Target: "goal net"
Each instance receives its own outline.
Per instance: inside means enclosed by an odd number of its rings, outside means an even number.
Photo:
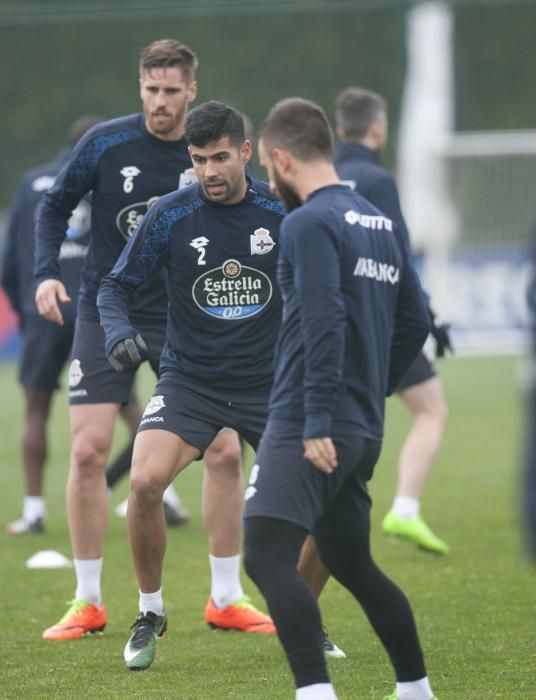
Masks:
[[[536,131],[490,132],[455,133],[446,138],[438,156],[444,174],[445,200],[453,213],[449,235],[445,236],[438,221],[438,236],[434,236],[434,227],[416,243],[423,253],[422,272],[424,286],[431,294],[433,303],[452,324],[459,350],[479,352],[517,351],[526,347],[528,336],[528,319],[526,293],[530,270],[527,251],[529,239],[536,227]]]

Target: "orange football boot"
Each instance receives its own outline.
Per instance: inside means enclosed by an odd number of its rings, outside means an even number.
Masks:
[[[84,600],[75,600],[69,602],[69,608],[66,613],[57,624],[45,630],[42,636],[44,640],[69,640],[78,639],[86,635],[98,633],[102,633],[106,625],[106,613],[104,605],[97,606]]]
[[[227,630],[234,630],[253,633],[272,634],[276,631],[273,622],[270,617],[259,611],[251,602],[248,596],[244,596],[233,603],[221,609],[216,606],[210,597],[205,610],[205,618],[208,625],[213,628],[217,628]]]

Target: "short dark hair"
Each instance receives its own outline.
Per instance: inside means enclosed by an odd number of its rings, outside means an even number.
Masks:
[[[241,113],[223,102],[209,101],[198,106],[189,112],[186,118],[185,129],[185,137],[190,144],[199,147],[203,147],[222,138],[227,137],[233,145],[240,146],[245,140],[244,120]]]
[[[312,101],[300,98],[287,98],[277,103],[271,110],[261,127],[259,136],[263,141],[265,147],[268,151],[278,146],[286,148],[298,159],[304,161],[315,160],[319,158],[332,160],[333,150],[333,134],[325,113],[321,107]]]
[[[336,98],[335,107],[336,124],[346,138],[359,140],[365,137],[372,123],[387,115],[387,107],[385,99],[380,95],[374,92],[358,87],[351,86],[342,91]]]
[[[141,50],[139,66],[140,74],[146,71],[150,71],[155,68],[164,68],[179,67],[182,71],[185,81],[190,84],[195,78],[195,72],[198,66],[198,60],[196,54],[187,46],[172,39],[161,39],[153,42]]]

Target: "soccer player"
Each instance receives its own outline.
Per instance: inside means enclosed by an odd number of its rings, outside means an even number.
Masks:
[[[370,499],[366,489],[381,449],[385,396],[393,391],[424,342],[429,330],[428,317],[418,278],[396,226],[376,208],[341,183],[332,164],[333,135],[323,110],[310,101],[292,97],[275,105],[261,128],[259,146],[260,163],[267,169],[272,191],[279,193],[290,212],[282,224],[278,279],[284,303],[283,318],[275,355],[275,373],[268,419],[246,490],[245,529],[245,566],[266,600],[295,679],[297,700],[323,700],[337,698],[328,676],[322,646],[321,618],[315,597],[296,567],[301,548],[309,532],[314,534],[320,555],[329,572],[353,594],[364,610],[390,658],[396,674],[396,690],[389,698],[431,700],[432,696],[411,608],[404,594],[373,562],[370,550]]]
[[[140,58],[140,94],[144,112],[102,123],[85,134],[44,199],[38,216],[36,248],[37,306],[42,316],[63,325],[62,308],[69,300],[58,269],[58,255],[70,213],[84,195],[92,192],[91,236],[83,274],[70,370],[71,461],[67,489],[67,508],[77,583],[75,598],[63,618],[42,635],[47,640],[76,639],[105,628],[106,612],[100,595],[104,540],[107,527],[108,503],[104,471],[119,407],[128,400],[135,369],[116,373],[106,358],[96,302],[100,280],[111,269],[143,215],[159,197],[176,189],[180,182],[189,179],[192,164],[184,137],[184,123],[189,103],[196,98],[196,54],[185,45],[168,39],[155,41],[142,50]],[[249,620],[244,621],[230,604],[241,595],[238,555],[229,556],[228,549],[239,552],[242,479],[238,436],[229,430],[219,435],[206,454],[206,499],[212,581],[211,597],[214,603],[205,613],[206,621],[217,626],[222,615],[232,619],[234,625],[247,630]],[[131,316],[149,345],[144,357],[157,372],[165,334],[167,300],[161,276],[141,288]],[[234,498],[238,507],[224,509],[219,501]]]
[[[80,274],[87,250],[89,235],[90,203],[85,199],[80,202],[69,221],[66,239],[60,250],[60,267],[72,304],[65,308],[65,322],[63,326],[50,323],[38,314],[34,299],[33,261],[35,212],[44,194],[53,183],[74,145],[89,128],[102,121],[99,116],[83,115],[75,120],[67,131],[67,147],[62,149],[55,160],[32,169],[24,175],[15,195],[8,220],[2,268],[2,285],[14,310],[18,314],[22,335],[22,351],[19,366],[19,380],[23,388],[25,409],[22,429],[21,452],[25,484],[22,517],[6,525],[6,533],[16,535],[44,532],[47,506],[43,494],[44,471],[48,450],[47,425],[54,392],[59,388],[59,377],[68,358],[72,343]],[[134,396],[120,412],[134,435],[142,412]],[[130,451],[126,448],[119,456],[119,461]]]
[[[211,101],[194,109],[187,115],[185,132],[198,183],[162,198],[150,209],[113,269],[102,281],[98,298],[101,321],[106,337],[106,352],[115,368],[127,371],[138,362],[145,344],[133,314],[138,289],[165,270],[169,303],[166,342],[162,354],[160,380],[147,407],[135,442],[127,519],[131,549],[140,590],[139,613],[123,654],[128,669],[146,669],[155,659],[155,641],[167,627],[161,585],[165,541],[160,494],[181,470],[200,457],[222,428],[233,428],[255,448],[265,423],[275,338],[280,321],[281,304],[275,278],[282,205],[262,182],[246,177],[245,168],[251,156],[251,144],[244,136],[244,123],[240,113],[223,103]],[[253,630],[268,634],[275,631],[269,616],[260,617],[245,598],[237,604],[254,615]],[[221,506],[236,509],[241,517],[242,505],[227,501]]]
[[[434,534],[420,514],[420,501],[423,489],[441,445],[448,413],[441,381],[432,364],[421,350],[401,379],[396,391],[412,415],[413,422],[400,453],[398,465],[398,482],[392,506],[383,521],[382,527],[386,534],[406,538],[422,548],[442,555],[449,551],[448,545]],[[334,163],[338,176],[395,222],[409,249],[409,235],[401,209],[396,183],[392,175],[380,164],[380,154],[388,139],[388,124],[386,102],[381,96],[358,87],[348,87],[339,94],[336,100],[336,133],[340,141],[336,146]],[[432,323],[431,331],[436,347],[436,355],[441,358],[448,349],[452,351],[447,324],[441,324],[429,308]]]

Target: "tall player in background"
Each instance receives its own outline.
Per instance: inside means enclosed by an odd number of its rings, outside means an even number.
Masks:
[[[21,518],[7,524],[6,533],[13,535],[43,532],[47,513],[44,495],[44,471],[48,453],[47,423],[54,393],[59,387],[59,378],[70,353],[73,337],[80,276],[88,245],[90,221],[90,202],[85,199],[81,200],[69,221],[66,240],[60,249],[60,266],[65,285],[72,302],[65,310],[65,324],[58,326],[42,318],[37,311],[34,298],[35,290],[33,275],[35,214],[42,197],[53,183],[75,144],[89,128],[102,121],[100,117],[84,115],[74,121],[67,133],[67,146],[60,152],[55,160],[32,169],[24,175],[16,193],[10,211],[3,254],[1,283],[18,318],[22,334],[22,349],[19,365],[19,379],[24,391],[24,417],[22,426],[21,451],[25,488]],[[122,407],[121,414],[134,436],[141,416],[141,409],[133,395],[128,404]],[[131,451],[128,446],[117,458],[116,463],[127,458]]]
[[[160,196],[175,190],[192,166],[184,135],[184,124],[189,103],[195,100],[197,57],[188,47],[173,40],[159,40],[142,49],[139,66],[140,92],[144,112],[102,123],[88,132],[77,146],[53,187],[45,197],[38,217],[36,247],[37,306],[42,315],[60,325],[64,322],[61,307],[70,300],[60,277],[58,258],[71,212],[83,196],[92,192],[92,216],[91,237],[82,282],[70,373],[71,459],[67,490],[68,516],[77,582],[75,597],[63,619],[42,634],[48,640],[74,639],[104,629],[107,614],[100,595],[104,540],[109,516],[104,468],[110,449],[118,407],[127,401],[136,369],[116,373],[106,358],[96,301],[100,281],[111,269],[143,215]],[[220,434],[205,454],[206,472],[204,502],[211,556],[213,616],[206,615],[207,622],[217,626],[220,611],[229,609],[243,593],[239,579],[240,563],[235,542],[240,540],[240,510],[222,505],[233,498],[241,504],[242,476],[238,436],[230,430]],[[162,277],[141,288],[132,316],[149,347],[144,356],[157,372],[165,334],[167,300]],[[239,614],[230,616],[238,628],[249,631]]]
[[[420,500],[425,484],[441,446],[448,412],[441,380],[422,350],[397,386],[397,393],[412,415],[413,421],[399,456],[397,490],[391,509],[385,516],[382,526],[386,534],[406,538],[422,548],[440,554],[448,553],[448,545],[434,534],[420,514]],[[358,87],[348,87],[336,97],[336,132],[339,142],[336,147],[334,163],[339,176],[396,223],[405,238],[409,250],[410,244],[408,230],[402,213],[396,183],[392,175],[380,164],[380,156],[388,138],[388,120],[385,100],[380,95]],[[431,332],[435,342],[437,357],[442,357],[448,349],[452,351],[447,324],[441,324],[429,308],[432,323]]]

